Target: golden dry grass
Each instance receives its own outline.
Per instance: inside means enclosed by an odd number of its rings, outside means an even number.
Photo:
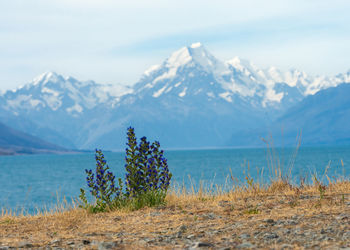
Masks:
[[[89,214],[84,210],[76,208],[61,212],[41,214],[34,216],[17,216],[3,214],[0,218],[0,246],[20,246],[21,242],[29,242],[34,248],[52,245],[54,240],[58,240],[55,244],[67,248],[81,248],[92,249],[97,248],[96,242],[118,242],[118,248],[134,249],[155,248],[159,249],[184,248],[191,237],[215,244],[218,247],[227,244],[235,246],[243,242],[238,236],[243,233],[253,234],[260,230],[261,224],[265,219],[281,220],[301,215],[304,219],[299,223],[298,227],[319,230],[337,215],[342,214],[350,214],[350,181],[344,181],[332,182],[325,190],[324,197],[320,198],[320,192],[318,184],[300,187],[294,187],[285,182],[279,181],[265,187],[257,185],[247,187],[237,187],[229,192],[206,193],[201,191],[194,193],[178,192],[172,191],[167,194],[165,207],[146,208],[136,211],[121,210],[95,214]],[[267,242],[251,241],[258,247],[268,247]],[[332,242],[321,242],[320,247],[334,246]],[[340,228],[345,225],[339,224],[339,230],[349,230],[349,228]],[[274,242],[276,247],[283,243]],[[84,245],[84,240],[92,243]],[[296,243],[292,247],[302,247]],[[231,225],[241,225],[236,227]]]

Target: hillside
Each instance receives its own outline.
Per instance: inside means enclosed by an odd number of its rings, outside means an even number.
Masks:
[[[11,128],[7,126],[0,122],[0,155],[22,154],[43,153],[51,153],[68,152],[68,150],[56,145],[49,143],[38,138],[30,135]]]
[[[335,145],[350,144],[350,101],[349,97],[350,93],[350,84],[342,84],[338,86],[326,89],[315,94],[307,97],[304,100],[288,110],[284,115],[279,118],[276,122],[284,127],[286,136],[292,136],[298,130],[302,131],[305,144],[330,145]]]
[[[262,146],[265,144],[260,138],[270,138],[271,134],[277,146],[296,146],[296,136],[301,134],[302,145],[315,145],[319,146],[326,145],[350,145],[350,128],[348,125],[350,122],[350,84],[343,83],[336,87],[331,87],[320,91],[313,95],[307,96],[299,103],[289,109],[284,113],[269,126],[258,126],[254,129],[246,129],[233,134],[228,142],[230,146]]]

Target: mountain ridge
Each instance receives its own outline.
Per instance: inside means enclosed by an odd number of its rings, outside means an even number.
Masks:
[[[218,59],[199,43],[174,51],[163,63],[150,67],[132,87],[99,84],[93,81],[79,81],[71,77],[65,77],[53,72],[44,73],[26,85],[13,91],[7,91],[0,96],[0,118],[15,128],[50,141],[69,148],[88,149],[99,147],[109,149],[122,149],[125,141],[125,129],[130,125],[135,127],[140,133],[163,142],[167,148],[196,147],[214,147],[227,146],[228,139],[231,135],[243,130],[269,126],[286,112],[306,98],[331,87],[337,86],[342,82],[350,82],[350,71],[331,77],[312,77],[301,71],[293,70],[282,72],[276,68],[260,69],[249,61],[236,57],[225,62]]]
[[[11,128],[4,124],[5,123],[0,122],[0,155],[22,154],[43,153],[60,153],[69,152],[71,151],[64,148],[45,141],[39,138],[33,136]]]

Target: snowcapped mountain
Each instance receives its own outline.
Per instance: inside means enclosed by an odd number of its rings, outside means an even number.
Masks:
[[[5,92],[0,98],[0,117],[5,123],[10,124],[14,128],[33,135],[69,148],[74,148],[79,147],[79,137],[86,137],[78,131],[89,122],[90,118],[100,115],[99,109],[111,109],[119,100],[121,96],[133,92],[131,88],[118,85],[103,85],[90,81],[81,82],[71,77],[64,77],[53,72],[47,72],[37,77],[25,85],[15,90]]]
[[[73,116],[77,116],[85,110],[90,110],[101,104],[113,107],[122,95],[132,92],[131,88],[120,85],[104,85],[98,84],[93,81],[89,81],[81,82],[71,77],[64,77],[53,72],[47,72],[37,77],[24,86],[12,91],[7,91],[3,96],[3,100],[5,100],[4,107],[6,110],[10,110],[16,113],[24,110],[28,112],[33,111],[46,110],[57,111],[62,110]]]
[[[192,46],[183,48],[175,52],[159,66],[154,66],[145,72],[140,81],[135,84],[133,93],[123,96],[112,112],[110,123],[114,123],[114,127],[106,127],[103,123],[95,132],[103,130],[107,133],[99,136],[106,146],[112,137],[117,141],[123,141],[125,136],[122,134],[116,135],[115,128],[122,131],[128,124],[133,124],[141,133],[160,140],[168,147],[200,147],[204,145],[214,147],[221,144],[232,130],[255,125],[254,121],[264,125],[268,120],[259,101],[254,100],[250,93],[244,93],[243,91],[250,91],[249,88],[243,89],[243,80],[240,81],[242,93],[236,93],[235,85],[229,80],[235,76],[227,64],[218,60],[199,44],[193,44]]]
[[[169,148],[200,147],[212,147],[223,146],[231,135],[243,129],[252,129],[265,126],[273,122],[287,110],[301,102],[304,98],[327,88],[337,86],[341,83],[350,81],[350,72],[330,77],[313,77],[295,69],[283,72],[274,67],[260,69],[248,61],[236,57],[225,62],[218,59],[198,42],[188,47],[184,47],[173,53],[163,63],[151,67],[145,71],[140,80],[131,87],[116,85],[103,85],[90,81],[81,82],[71,77],[64,77],[53,72],[43,74],[27,84],[13,91],[8,91],[0,95],[0,119],[14,128],[69,148],[89,149],[97,147],[108,149],[123,149],[125,141],[125,129],[130,125],[135,127],[138,134],[147,135],[162,142],[164,146]]]
[[[216,98],[220,98],[228,102],[233,102],[234,99],[241,99],[251,103],[251,105],[258,107],[277,109],[283,111],[301,101],[305,96],[314,94],[323,89],[336,86],[344,82],[350,82],[350,71],[345,74],[341,74],[331,77],[320,76],[314,77],[308,75],[304,72],[294,69],[284,72],[274,67],[266,69],[260,69],[249,61],[236,57],[225,62],[220,61],[207,51],[203,45],[197,43],[174,52],[163,64],[153,66],[146,70],[142,78],[134,87],[135,93],[140,93],[158,98],[162,95],[169,96],[178,96],[182,98],[186,96],[199,95],[203,93],[207,96],[207,100],[211,101]],[[204,78],[203,79],[204,83],[199,85],[200,78]],[[209,77],[211,79],[204,79],[205,77]]]
[[[260,70],[252,64],[237,57],[226,62],[220,61],[207,51],[199,42],[188,47],[185,47],[175,52],[161,65],[153,66],[145,72],[141,80],[135,86],[135,92],[147,95],[151,95],[156,98],[162,95],[176,95],[183,98],[187,95],[189,96],[202,94],[206,95],[208,102],[219,98],[231,103],[236,99],[241,99],[255,106],[277,106],[284,99],[293,98],[297,101],[302,99],[303,93],[301,92],[296,96],[290,97],[279,88],[279,93],[274,89],[276,80],[271,77],[278,77],[270,71],[266,72]],[[284,82],[281,77],[280,83]],[[197,82],[204,82],[200,84]]]
[[[229,103],[233,103],[234,95],[242,97],[242,101],[247,96],[252,96],[254,89],[250,89],[248,83],[239,87],[240,81],[233,85],[233,72],[226,63],[221,62],[212,55],[200,44],[194,44],[190,47],[185,47],[173,53],[162,65],[154,66],[149,70],[147,70],[139,82],[134,85],[135,94],[143,96],[151,96],[154,98],[163,98],[176,97],[182,99],[197,97],[210,102],[215,101],[222,100]]]

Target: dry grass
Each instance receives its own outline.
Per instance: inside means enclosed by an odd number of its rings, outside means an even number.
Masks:
[[[61,246],[68,247],[71,242],[96,241],[119,241],[121,247],[133,246],[137,248],[149,248],[153,242],[147,240],[159,237],[170,237],[182,230],[185,235],[202,236],[201,240],[212,242],[219,242],[241,232],[252,232],[257,229],[262,220],[269,218],[276,220],[280,218],[288,218],[295,215],[302,215],[308,217],[322,214],[332,216],[344,213],[349,214],[350,210],[348,205],[350,197],[350,181],[333,182],[326,188],[323,198],[320,197],[320,192],[317,184],[300,187],[294,187],[285,182],[279,181],[265,187],[257,185],[249,187],[237,187],[229,192],[206,192],[200,191],[195,193],[182,191],[170,191],[166,198],[167,206],[155,208],[146,208],[136,211],[121,210],[106,213],[90,214],[83,210],[76,208],[65,211],[41,214],[33,216],[17,216],[3,214],[0,218],[0,245],[18,246],[23,242],[30,242],[35,247],[47,246],[59,238]],[[174,242],[153,246],[161,249],[174,247]],[[221,230],[222,233],[210,235],[205,232]],[[228,227],[237,223],[241,223],[241,227],[237,229]],[[96,245],[89,244],[85,248],[96,248]],[[184,247],[179,238],[177,247]],[[316,221],[315,226],[323,226]]]

